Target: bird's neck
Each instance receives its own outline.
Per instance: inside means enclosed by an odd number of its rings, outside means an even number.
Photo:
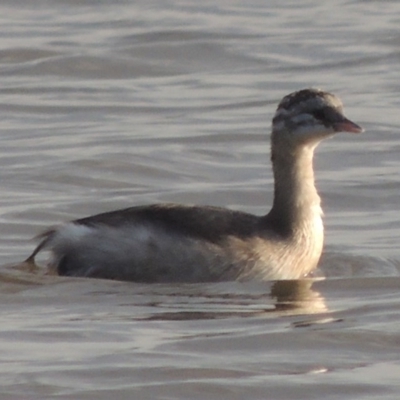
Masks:
[[[315,230],[322,231],[322,211],[320,205],[320,199],[315,186],[313,164],[313,157],[316,144],[311,144],[292,148],[285,146],[282,148],[277,147],[272,149],[272,160],[275,186],[274,187],[274,199],[273,206],[267,217],[271,225],[280,233],[286,235],[302,235],[300,236],[323,234]]]

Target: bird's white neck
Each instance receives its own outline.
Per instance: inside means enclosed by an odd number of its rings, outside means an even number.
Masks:
[[[275,146],[272,151],[272,158],[274,178],[275,183],[273,207],[268,215],[268,219],[273,221],[273,225],[279,233],[292,236],[301,235],[315,235],[322,236],[322,211],[320,205],[320,198],[317,192],[314,181],[313,158],[314,150],[317,144],[315,143],[294,147],[289,147],[280,148],[280,146]]]

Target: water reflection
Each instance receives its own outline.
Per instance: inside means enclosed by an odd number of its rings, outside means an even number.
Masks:
[[[228,288],[227,284],[219,284],[211,286],[211,292],[209,285],[195,285],[195,288],[183,287],[172,295],[177,298],[177,302],[171,307],[177,307],[180,303],[182,308],[176,311],[164,310],[147,315],[142,319],[153,320],[184,320],[219,319],[237,317],[270,317],[322,313],[328,311],[324,297],[312,287],[316,280],[308,279],[305,280],[279,281],[262,285],[266,290],[262,291],[259,283],[246,283],[242,289],[238,287],[238,283],[230,283],[231,292],[227,293]],[[167,300],[163,307],[170,308],[171,304]],[[216,292],[217,287],[223,290],[220,293]],[[190,294],[186,292],[189,288]],[[165,295],[170,297],[171,293]]]
[[[55,283],[60,281],[60,277],[48,274],[46,269],[40,267],[33,263],[25,262],[15,264],[8,264],[0,267],[0,291],[3,293],[15,292],[36,286],[41,286],[47,284]]]
[[[327,308],[324,297],[317,291],[311,288],[317,280],[315,279],[305,279],[303,280],[298,280],[278,281],[274,283],[271,289],[271,297],[276,299],[275,306],[276,307],[274,311],[279,312],[286,312],[292,314],[313,314],[327,311]]]
[[[226,282],[203,284],[142,284],[95,279],[61,277],[48,274],[45,268],[39,267],[34,264],[25,262],[19,264],[2,266],[0,276],[0,288],[3,293],[17,292],[37,287],[37,291],[56,284],[60,290],[60,285],[65,287],[67,296],[75,292],[74,298],[78,301],[79,296],[85,296],[86,301],[92,296],[94,304],[98,297],[106,298],[113,294],[113,302],[117,301],[115,305],[124,307],[128,306],[138,308],[138,312],[132,313],[134,319],[147,320],[184,320],[217,319],[235,317],[263,317],[320,313],[328,311],[324,297],[312,287],[319,279],[290,280],[271,282]]]

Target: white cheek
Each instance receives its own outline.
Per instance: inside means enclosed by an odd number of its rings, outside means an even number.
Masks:
[[[325,126],[317,122],[313,119],[312,121],[308,119],[308,122],[303,122],[303,124],[297,126],[294,131],[294,135],[299,137],[301,136],[310,138],[314,137],[318,141],[325,137],[329,136],[331,134],[336,133],[333,129]]]

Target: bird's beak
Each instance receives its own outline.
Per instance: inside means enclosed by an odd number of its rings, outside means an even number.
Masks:
[[[360,126],[355,123],[344,117],[342,117],[340,121],[334,123],[333,125],[334,129],[338,132],[361,133],[365,130]]]

